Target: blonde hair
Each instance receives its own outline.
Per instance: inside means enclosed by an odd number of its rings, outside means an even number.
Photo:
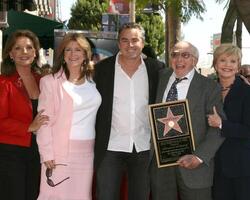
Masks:
[[[241,49],[235,45],[234,45],[230,43],[224,43],[222,44],[216,48],[213,54],[213,61],[212,65],[214,68],[216,64],[218,59],[221,55],[225,54],[229,56],[233,55],[237,56],[238,60],[239,67],[238,65],[239,69],[241,65],[242,54]]]

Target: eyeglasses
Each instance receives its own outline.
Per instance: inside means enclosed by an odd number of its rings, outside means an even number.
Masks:
[[[171,55],[172,58],[175,59],[181,56],[183,59],[188,59],[192,56],[193,56],[191,53],[187,52],[172,52]]]
[[[68,177],[59,182],[55,184],[52,180],[52,179],[49,178],[52,176],[53,169],[47,168],[45,173],[47,178],[47,184],[52,187],[54,187],[60,184],[66,180],[70,178],[71,177]],[[56,164],[55,166],[61,165],[62,166],[68,166],[65,164]]]

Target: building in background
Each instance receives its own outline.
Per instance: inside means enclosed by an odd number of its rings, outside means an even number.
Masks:
[[[43,17],[54,20],[55,18],[55,13],[53,12],[54,10],[53,11],[54,5],[54,0],[36,0],[37,6],[37,15]]]
[[[119,14],[129,14],[129,5],[128,1],[124,0],[110,0],[109,2],[108,13]]]
[[[109,2],[109,6],[107,12],[102,15],[102,31],[108,31],[117,32],[120,26],[125,23],[129,22],[129,2],[125,0],[110,0]]]
[[[211,49],[214,51],[221,43],[221,33],[216,33],[214,34],[213,34],[211,42]],[[236,45],[236,34],[234,31],[233,36],[233,44]],[[212,51],[211,53],[213,53]]]
[[[36,0],[1,0],[0,3],[0,10],[3,11],[7,11],[12,9],[18,11],[22,11],[26,10],[33,11],[37,9]]]

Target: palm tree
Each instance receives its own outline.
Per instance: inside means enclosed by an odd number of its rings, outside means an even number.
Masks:
[[[192,16],[194,16],[202,20],[202,18],[201,14],[205,12],[205,5],[203,1],[201,0],[153,0],[149,1],[147,0],[140,0],[136,2],[137,7],[138,6],[144,8],[147,4],[151,3],[153,5],[157,5],[164,10],[165,14],[165,33],[166,35],[165,40],[166,38],[165,47],[165,56],[166,64],[168,63],[170,50],[176,42],[180,40],[181,34],[181,23],[186,23],[190,20]]]
[[[228,9],[227,10],[226,15],[223,22],[222,29],[221,39],[221,43],[232,42],[233,40],[233,31],[236,20],[237,20],[236,36],[236,40],[237,46],[242,47],[242,22],[243,22],[245,26],[249,33],[250,33],[250,1],[248,0],[227,0]],[[226,1],[225,0],[216,0],[217,3],[221,3]]]
[[[166,55],[165,59],[170,61],[169,57],[169,53],[175,43],[181,39],[181,23],[186,23],[190,20],[193,15],[202,20],[202,18],[201,13],[205,12],[205,5],[203,1],[195,0],[163,0],[165,1],[161,1],[164,8],[165,8],[166,24]]]
[[[250,1],[248,0],[234,0],[237,7],[237,9],[239,13],[239,15],[243,22],[245,26],[249,33],[250,33]]]

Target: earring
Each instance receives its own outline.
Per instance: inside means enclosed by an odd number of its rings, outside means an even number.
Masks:
[[[82,64],[82,66],[86,65],[87,63],[87,61],[85,59]]]
[[[15,62],[13,58],[11,56],[10,59],[11,63],[14,63]]]

